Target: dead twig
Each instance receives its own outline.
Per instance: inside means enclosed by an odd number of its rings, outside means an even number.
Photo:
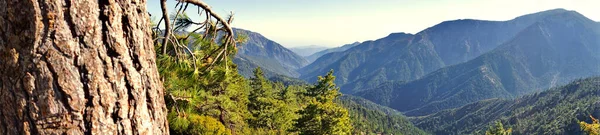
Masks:
[[[221,23],[225,29],[228,33],[228,34],[233,36],[234,34],[232,27],[229,24],[230,22],[224,19],[220,16],[214,12],[213,11],[210,7],[208,7],[210,6],[202,1],[198,0],[179,0],[180,2],[184,2],[193,4],[202,8],[203,9],[213,17],[216,18],[218,22],[222,22]],[[232,44],[235,45],[235,43]]]
[[[171,26],[169,19],[169,17],[168,13],[166,0],[161,0],[161,7],[163,15],[163,20],[165,20],[165,30],[164,37],[165,37],[162,42],[163,48],[163,55],[167,54],[166,53],[167,47],[166,47],[169,40],[169,38]]]

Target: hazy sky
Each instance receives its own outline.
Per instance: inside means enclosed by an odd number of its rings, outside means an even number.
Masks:
[[[354,42],[378,39],[395,32],[415,33],[446,20],[467,19],[496,20],[509,20],[522,15],[550,9],[563,8],[576,11],[595,21],[600,21],[600,0],[203,0],[224,17],[233,10],[235,19],[232,26],[257,32],[287,47],[314,45],[328,46],[332,47]],[[161,15],[159,0],[149,0],[147,7],[151,14],[157,18]],[[177,0],[168,0],[170,13],[175,11],[174,6]],[[197,18],[196,10],[188,10],[193,12],[188,15],[193,18]]]

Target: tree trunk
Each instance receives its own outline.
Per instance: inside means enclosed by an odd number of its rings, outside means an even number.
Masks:
[[[143,134],[168,134],[168,126],[162,86],[155,63],[155,55],[145,0],[0,0],[0,134]]]

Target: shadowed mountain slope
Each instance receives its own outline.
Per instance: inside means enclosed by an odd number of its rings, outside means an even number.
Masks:
[[[370,100],[393,108],[403,112],[407,115],[427,115],[441,110],[458,107],[476,101],[493,98],[511,98],[529,93],[536,92],[555,86],[563,84],[578,78],[588,77],[600,74],[600,26],[576,12],[572,11],[552,15],[528,27],[511,40],[490,52],[464,63],[443,68],[431,73],[420,79],[409,82],[393,82],[380,85],[375,88],[355,94]]]

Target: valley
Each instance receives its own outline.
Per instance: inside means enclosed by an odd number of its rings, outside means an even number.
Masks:
[[[324,50],[304,57],[310,63],[300,67],[296,67],[297,77],[310,84],[317,75],[333,69],[337,78],[335,83],[340,85],[340,91],[354,99],[369,100],[374,102],[366,107],[377,104],[393,108],[393,112],[409,119],[425,132],[435,134],[463,134],[480,133],[495,122],[499,121],[512,128],[515,134],[581,134],[577,127],[576,120],[587,120],[585,114],[599,115],[598,108],[594,108],[595,101],[599,96],[597,78],[581,79],[600,75],[600,25],[576,12],[562,9],[554,9],[525,15],[506,21],[490,21],[466,19],[462,20],[446,21],[415,34],[401,33],[393,33],[381,39],[344,45],[338,48]],[[563,111],[567,105],[573,109],[575,101],[580,109],[575,113],[563,114],[559,113],[547,114],[542,110],[532,108],[538,106],[552,112]],[[565,118],[541,123],[531,123],[534,119],[528,116],[533,116],[537,119],[556,117]],[[541,125],[562,128],[545,129]],[[576,95],[581,93],[587,93],[592,95]],[[554,100],[558,96],[562,96],[561,100]],[[565,123],[558,126],[554,123]],[[579,88],[582,84],[587,88]],[[570,89],[570,93],[565,90]]]

